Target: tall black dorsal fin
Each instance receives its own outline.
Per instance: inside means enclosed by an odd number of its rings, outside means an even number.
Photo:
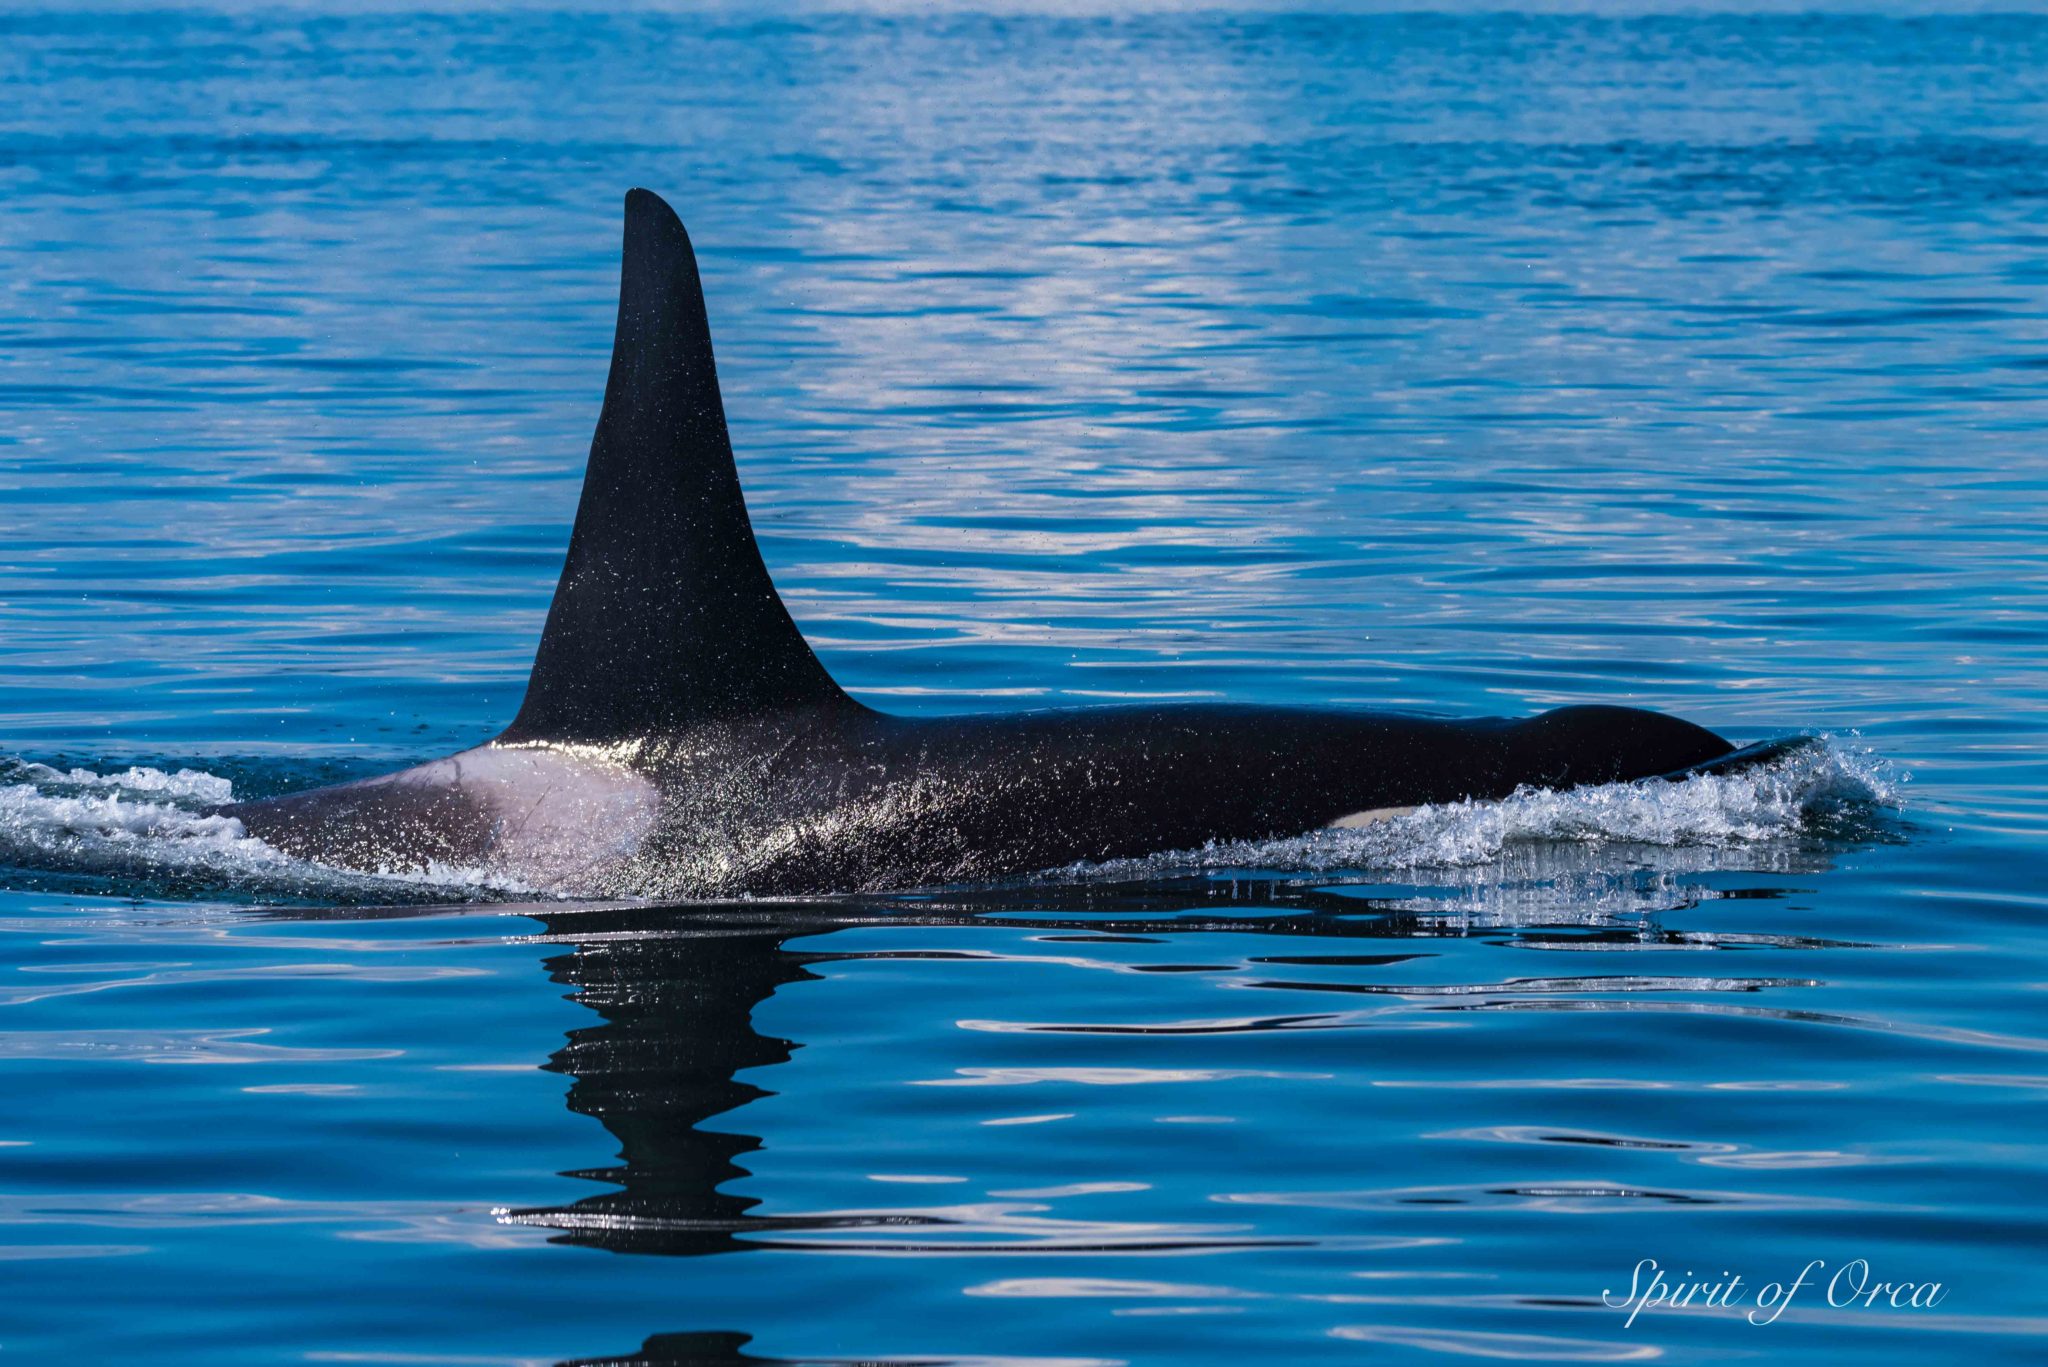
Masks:
[[[851,705],[807,645],[774,588],[751,530],[723,415],[701,285],[689,239],[676,213],[654,193],[636,188],[627,194],[620,304],[610,371],[569,549],[520,712],[505,733],[507,739],[618,739],[784,707],[826,703]]]

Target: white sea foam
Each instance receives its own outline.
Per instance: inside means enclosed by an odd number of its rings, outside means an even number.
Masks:
[[[15,766],[9,777],[17,777],[45,791],[72,790],[120,794],[154,794],[172,800],[187,800],[196,804],[219,805],[232,800],[232,783],[226,778],[183,767],[173,774],[147,767],[131,767],[116,774],[100,774],[80,767],[62,771],[42,764],[25,763]]]
[[[1522,856],[1566,846],[1572,849],[1727,849],[1790,841],[1815,817],[1854,805],[1899,805],[1900,785],[1888,763],[1862,746],[1825,736],[1755,768],[1724,775],[1700,775],[1679,782],[1657,779],[1558,790],[1522,788],[1504,799],[1425,805],[1364,825],[1259,841],[1220,842],[1136,859],[1074,865],[1057,872],[1062,877],[1133,879],[1189,872],[1236,870],[1284,873],[1450,870],[1528,862]]]
[[[67,874],[112,881],[141,880],[181,891],[190,886],[317,898],[415,900],[421,896],[481,896],[517,892],[477,870],[433,866],[423,872],[369,874],[333,869],[294,858],[248,834],[239,820],[209,810],[234,799],[231,780],[198,770],[132,767],[113,774],[0,760],[0,864],[31,872]]]

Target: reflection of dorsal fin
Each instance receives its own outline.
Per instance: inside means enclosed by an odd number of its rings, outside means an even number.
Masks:
[[[507,739],[618,739],[779,708],[826,703],[851,705],[809,648],[776,592],[753,537],[731,450],[716,378],[702,290],[689,240],[676,214],[657,195],[638,188],[627,194],[621,293],[612,362],[566,563],[549,613],[522,707]]]

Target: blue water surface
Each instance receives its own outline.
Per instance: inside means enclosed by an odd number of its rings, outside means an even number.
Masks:
[[[2048,772],[2048,18],[1992,14],[1148,14],[51,12],[0,15],[0,1357],[24,1362],[545,1364],[806,1361],[1013,1363],[2039,1361],[2048,1348],[2043,1239]],[[766,558],[805,634],[856,696],[920,714],[1183,697],[1515,714],[1588,700],[1660,707],[1744,739],[1815,730],[1830,744],[1763,775],[1425,811],[1363,835],[1187,853],[992,887],[717,907],[494,905],[460,869],[433,883],[364,879],[291,863],[203,813],[210,803],[394,767],[484,740],[515,711],[563,550],[609,355],[622,192],[639,183],[676,204],[699,248],[736,448]],[[1674,1282],[1743,1280],[1731,1306],[1615,1310],[1649,1258]],[[1940,1285],[1938,1305],[1841,1303],[1866,1281]],[[1817,1262],[1780,1313],[1748,1311]]]

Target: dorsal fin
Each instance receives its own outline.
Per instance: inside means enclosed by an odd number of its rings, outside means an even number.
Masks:
[[[720,399],[701,284],[688,237],[675,212],[654,193],[636,188],[627,194],[620,304],[610,371],[569,549],[520,711],[505,738],[613,740],[779,708],[827,703],[852,705],[813,654],[778,596],[759,552],[746,511]]]

